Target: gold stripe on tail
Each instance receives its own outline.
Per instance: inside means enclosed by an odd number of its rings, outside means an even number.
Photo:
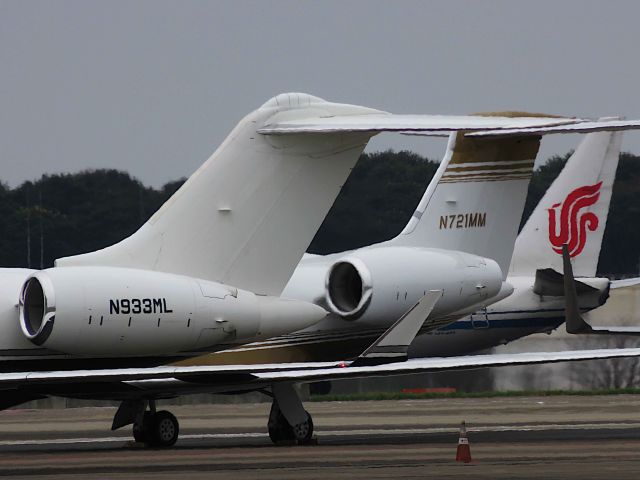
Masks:
[[[527,179],[531,177],[535,160],[540,144],[541,136],[517,137],[480,138],[465,137],[464,132],[458,132],[456,136],[455,144],[449,164],[439,182],[444,183],[452,183],[476,181],[507,181]]]

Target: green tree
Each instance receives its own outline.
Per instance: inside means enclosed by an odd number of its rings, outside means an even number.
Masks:
[[[406,225],[437,168],[438,164],[411,152],[403,151],[399,152],[385,151],[361,156],[310,246],[309,252],[323,254],[342,251],[376,243],[392,238]]]
[[[72,174],[46,175],[34,182],[26,182],[13,189],[0,182],[0,265],[7,267],[40,267],[41,240],[43,267],[51,267],[56,258],[100,249],[124,239],[137,229],[183,184],[184,179],[169,182],[160,189],[148,188],[125,172],[113,170],[93,170]],[[407,223],[435,172],[438,164],[414,153],[388,151],[362,155],[308,249],[310,253],[324,254],[343,251],[387,240],[398,234]],[[640,249],[640,158],[623,152],[619,165],[599,263],[599,273],[637,275]],[[548,187],[559,174],[571,153],[561,156],[554,156],[535,170],[530,186],[522,220],[523,224]]]

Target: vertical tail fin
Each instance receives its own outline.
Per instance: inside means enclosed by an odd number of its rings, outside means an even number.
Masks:
[[[569,254],[572,258],[573,269],[576,276],[591,277],[596,276],[596,270],[608,213],[612,190],[619,157],[622,132],[600,132],[587,135],[570,158],[562,171],[549,188],[531,215],[517,239],[509,273],[516,275],[533,275],[537,269],[551,268],[561,273],[563,267],[562,252],[562,245],[567,243]]]
[[[162,207],[135,234],[114,245],[91,253],[58,259],[56,266],[91,265],[121,266],[180,274],[218,281],[262,294],[279,295],[336,197],[373,132],[355,132],[351,134],[329,133],[322,135],[262,135],[256,131],[277,115],[292,118],[321,114],[327,115],[371,113],[372,109],[331,103],[310,95],[292,93],[277,96],[243,119],[216,151]]]
[[[465,137],[463,131],[450,136],[445,157],[411,219],[401,234],[389,243],[397,244],[457,250],[491,258],[497,261],[506,277],[534,163],[540,143],[540,136],[480,138]]]

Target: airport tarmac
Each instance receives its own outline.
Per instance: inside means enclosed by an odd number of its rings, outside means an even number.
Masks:
[[[272,447],[265,430],[270,404],[208,405],[169,407],[181,423],[181,437],[174,448],[163,450],[146,449],[130,442],[130,427],[114,433],[109,430],[114,408],[80,408],[60,410],[9,410],[0,413],[0,477],[49,479],[94,478],[170,479],[183,475],[192,480],[204,478],[316,479],[405,478],[423,478],[526,479],[530,478],[595,479],[615,476],[616,480],[640,478],[640,395],[606,396],[505,397],[501,398],[405,400],[392,401],[307,403],[306,407],[314,417],[318,446]],[[454,462],[460,420],[467,421],[473,462],[466,465]]]

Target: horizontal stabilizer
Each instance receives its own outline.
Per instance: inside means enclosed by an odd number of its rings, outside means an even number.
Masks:
[[[615,118],[597,120],[521,113],[465,115],[394,114],[378,111],[370,113],[347,115],[323,115],[301,118],[275,118],[258,129],[258,133],[265,135],[276,135],[360,132],[374,134],[381,132],[397,132],[409,135],[430,136],[446,136],[457,131],[465,131],[465,136],[474,137],[513,136],[519,137],[533,135],[539,136],[549,134],[584,133],[640,129],[640,120],[622,120]]]
[[[640,285],[640,277],[636,277],[632,278],[617,280],[611,282],[611,289],[627,288],[637,286],[635,285]]]
[[[605,131],[618,131],[631,130],[640,128],[640,120],[608,120],[607,119],[594,121],[580,121],[570,124],[546,126],[542,127],[507,128],[469,133],[468,136],[475,137],[518,136],[557,134],[584,133],[591,133]]]
[[[397,361],[406,360],[408,347],[413,341],[443,293],[441,290],[430,290],[418,302],[405,313],[366,350],[354,361],[352,365],[367,365],[387,363]]]
[[[536,270],[533,292],[538,295],[545,296],[564,296],[565,292],[564,281],[564,275],[550,268]],[[579,281],[574,280],[577,294],[585,294],[598,291],[598,289]]]
[[[640,336],[640,327],[628,327],[624,326],[604,327],[593,327],[586,322],[580,313],[578,302],[577,284],[581,282],[576,282],[573,276],[573,272],[567,245],[565,244],[562,249],[564,272],[565,308],[566,330],[569,334],[617,335],[636,336]]]
[[[462,115],[396,114],[381,112],[351,115],[325,116],[277,120],[265,124],[258,132],[267,135],[351,132],[374,132],[392,131],[405,133],[418,132],[423,135],[434,136],[448,135],[453,132],[462,131],[489,131],[507,129],[539,128],[571,124],[587,121],[582,119],[548,116],[524,116],[520,117],[504,116]]]

